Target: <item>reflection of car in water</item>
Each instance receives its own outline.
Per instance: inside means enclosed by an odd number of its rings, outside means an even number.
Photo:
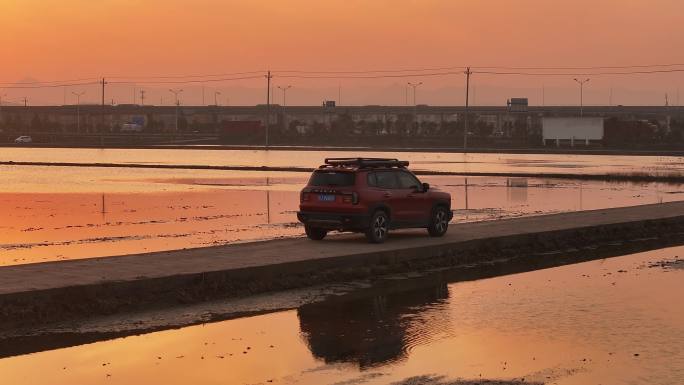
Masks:
[[[30,136],[18,136],[20,137],[16,138],[14,142],[17,144],[32,143],[32,137]]]
[[[327,363],[338,362],[356,362],[362,368],[393,362],[404,358],[411,346],[429,341],[431,336],[446,329],[445,321],[439,321],[440,316],[446,317],[447,312],[433,308],[449,296],[446,283],[431,283],[427,285],[423,282],[420,286],[407,289],[405,286],[389,291],[385,290],[361,297],[354,295],[336,298],[320,303],[305,305],[298,309],[301,331],[313,355],[322,359]],[[427,313],[430,312],[430,322],[424,322]],[[402,284],[411,285],[404,280]]]

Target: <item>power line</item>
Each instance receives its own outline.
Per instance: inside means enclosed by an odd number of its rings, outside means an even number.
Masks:
[[[201,78],[220,77],[241,75],[260,74],[267,72],[263,70],[261,71],[255,71],[235,72],[231,73],[209,74],[178,75],[152,76],[110,76],[107,78],[116,79],[173,79],[196,78]]]
[[[655,64],[639,65],[617,66],[598,66],[576,67],[517,67],[495,66],[475,66],[471,68],[479,69],[488,69],[511,70],[591,70],[614,69],[646,68],[661,67],[675,67],[684,66],[684,63],[673,63],[669,64]]]
[[[82,78],[78,79],[63,80],[41,81],[33,81],[27,82],[23,81],[7,82],[0,82],[1,85],[6,85],[4,84],[11,85],[43,85],[53,83],[65,83],[78,82],[98,80],[98,78]],[[4,89],[8,87],[3,86]]]
[[[86,83],[81,83],[59,84],[52,84],[34,85],[20,86],[16,85],[12,86],[3,86],[2,89],[29,89],[52,88],[56,88],[72,86],[78,86],[98,84],[98,82],[88,82]]]
[[[501,71],[473,71],[473,73],[495,75],[510,75],[533,76],[595,76],[618,75],[631,75],[646,74],[669,73],[675,73],[684,72],[684,68],[679,69],[648,70],[636,71],[619,71],[597,72],[527,72],[509,71],[505,72]]]
[[[153,80],[131,81],[110,81],[109,84],[182,84],[199,83],[218,82],[240,80],[261,78],[263,75],[253,75],[255,76],[234,77],[230,78],[208,79],[179,80]]]
[[[427,77],[453,75],[462,74],[462,71],[450,71],[446,72],[421,73],[407,74],[399,74],[377,75],[278,75],[277,72],[274,76],[281,78],[317,79],[370,79],[393,78]]]
[[[291,73],[314,74],[361,74],[384,73],[391,73],[414,72],[436,71],[457,70],[463,70],[467,67],[463,66],[459,66],[453,67],[442,67],[424,68],[402,69],[374,70],[341,71],[319,71],[297,70],[275,70],[271,72],[278,73]]]
[[[684,67],[684,63],[672,63],[670,64],[658,64],[619,66],[552,67],[516,67],[494,66],[470,67],[473,74],[496,75],[542,76],[587,76],[632,75],[674,73],[684,72],[684,68],[668,68],[672,67]],[[432,77],[462,75],[465,67],[442,67],[397,69],[346,71],[321,71],[289,70],[271,71],[272,76],[282,78],[307,79],[371,79]],[[253,79],[261,78],[266,71],[245,71],[219,74],[154,76],[145,77],[125,76],[107,77],[120,80],[110,81],[111,84],[183,84],[220,82]],[[39,81],[22,83],[0,82],[3,89],[33,89],[81,86],[97,84],[95,77],[69,80]],[[624,69],[636,69],[631,71],[612,71]]]

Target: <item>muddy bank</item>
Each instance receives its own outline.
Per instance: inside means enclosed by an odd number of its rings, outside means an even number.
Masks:
[[[452,232],[465,232],[467,228],[479,228],[471,239],[434,243],[422,236],[418,238],[413,234],[396,234],[385,248],[368,249],[368,245],[356,242],[354,236],[340,236],[337,245],[331,242],[314,245],[302,240],[275,241],[248,245],[236,245],[228,250],[245,250],[244,258],[250,265],[228,268],[204,266],[202,256],[216,264],[221,249],[179,252],[177,258],[171,253],[160,253],[156,259],[150,255],[141,260],[136,256],[78,262],[59,262],[4,268],[5,278],[30,274],[28,285],[42,274],[55,274],[40,271],[44,268],[52,269],[59,274],[67,272],[66,266],[75,266],[74,274],[80,274],[91,282],[78,285],[73,277],[65,286],[14,292],[6,288],[0,299],[0,324],[4,328],[40,325],[62,320],[82,319],[94,316],[121,313],[152,308],[161,308],[231,297],[240,297],[319,284],[377,278],[383,275],[454,267],[458,266],[469,269],[515,263],[523,263],[537,268],[560,263],[569,263],[597,257],[586,251],[613,244],[623,250],[631,244],[648,245],[655,247],[680,242],[684,236],[684,215],[671,214],[657,219],[639,220],[637,213],[652,214],[656,211],[680,210],[681,204],[675,203],[521,219],[491,223],[455,225]],[[259,249],[268,253],[272,244],[282,254],[281,243],[306,248],[299,251],[291,250],[293,259],[258,265]],[[624,222],[588,225],[582,225],[581,217],[601,221],[617,212],[632,219]],[[366,250],[321,259],[316,247],[322,250]],[[185,263],[191,264],[177,272],[153,276],[166,264],[180,266]],[[100,279],[96,274],[109,274],[109,267],[118,266],[123,269],[121,278]],[[535,224],[547,231],[520,231],[521,227],[534,228]],[[550,223],[556,223],[566,228],[549,230]],[[308,258],[305,252],[311,252],[318,257]],[[28,283],[16,281],[17,288]],[[199,273],[190,272],[187,268],[194,267]],[[89,265],[98,268],[88,273]]]
[[[605,181],[648,182],[661,182],[677,184],[684,183],[684,175],[673,173],[660,172],[651,173],[643,172],[598,174],[560,173],[545,172],[541,173],[519,172],[462,172],[442,171],[420,170],[412,170],[416,175],[451,176],[496,177],[510,177],[567,179]],[[66,167],[107,168],[167,169],[188,170],[250,171],[291,172],[311,173],[315,168],[305,167],[252,166],[187,165],[116,163],[90,163],[68,162],[41,162],[11,161],[0,161],[0,165],[21,166]]]
[[[36,143],[19,145],[11,143],[0,143],[0,147],[45,148],[94,148],[117,149],[172,149],[195,150],[258,150],[281,151],[339,151],[354,152],[363,151],[386,152],[416,152],[439,153],[474,153],[517,154],[557,154],[580,155],[612,155],[657,156],[684,156],[684,150],[673,147],[669,148],[665,147],[615,148],[604,148],[596,147],[592,148],[552,147],[503,147],[499,148],[487,147],[473,147],[465,149],[456,147],[418,147],[366,146],[334,146],[300,145],[273,145],[269,146],[259,145],[194,144],[153,144],[149,145],[139,144],[121,145],[109,144],[105,145],[51,144],[44,144]]]
[[[684,233],[637,239],[623,242],[607,241],[590,243],[578,248],[572,247],[546,251],[534,251],[534,246],[524,249],[503,251],[490,260],[480,263],[469,263],[452,266],[427,265],[408,268],[397,267],[385,269],[385,274],[356,273],[354,279],[324,283],[314,278],[318,284],[296,288],[217,299],[191,304],[169,304],[165,307],[155,306],[145,309],[132,310],[109,315],[91,314],[58,322],[47,320],[42,324],[15,325],[0,331],[0,358],[56,349],[172,329],[300,308],[300,312],[309,312],[309,307],[315,314],[326,314],[346,308],[343,304],[366,298],[391,295],[405,298],[413,292],[434,288],[439,291],[447,283],[472,281],[528,272],[589,261],[616,257],[673,246],[684,245]],[[676,269],[683,265],[681,259],[662,260],[639,268]],[[319,304],[327,303],[322,313]]]

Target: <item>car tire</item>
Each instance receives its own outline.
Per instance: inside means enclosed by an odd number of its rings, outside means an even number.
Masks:
[[[305,232],[308,238],[312,240],[319,241],[324,239],[327,234],[327,230],[306,225],[305,226]]]
[[[387,239],[389,228],[389,218],[386,212],[380,210],[375,212],[371,218],[369,226],[365,233],[367,238],[370,243],[383,243]]]
[[[431,215],[430,222],[428,228],[428,232],[430,236],[435,237],[440,237],[444,235],[448,230],[449,218],[449,214],[446,208],[442,207],[438,207],[433,210]]]

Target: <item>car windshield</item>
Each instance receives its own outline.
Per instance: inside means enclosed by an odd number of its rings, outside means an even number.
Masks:
[[[333,170],[327,171],[320,170],[314,172],[309,183],[310,186],[350,186],[354,185],[355,179],[355,174],[351,172],[331,171]]]

